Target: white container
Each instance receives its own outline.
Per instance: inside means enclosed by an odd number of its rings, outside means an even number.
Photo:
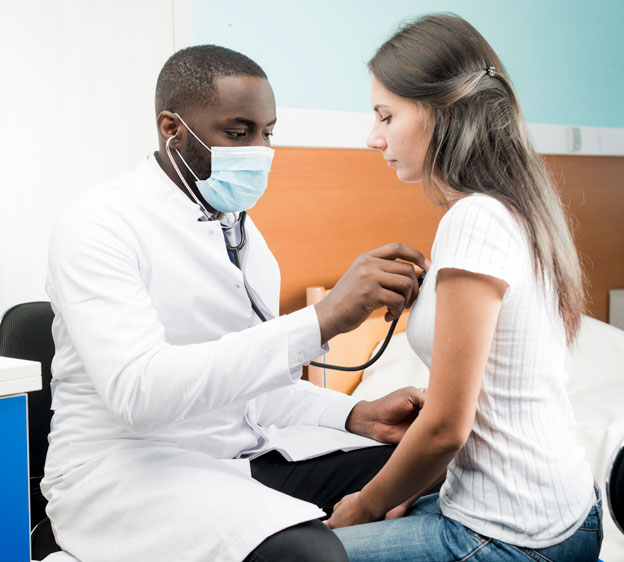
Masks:
[[[0,356],[0,396],[4,396],[18,394],[42,389],[41,372],[41,364],[37,362]]]
[[[609,292],[609,323],[621,329],[624,329],[624,289],[611,289]]]

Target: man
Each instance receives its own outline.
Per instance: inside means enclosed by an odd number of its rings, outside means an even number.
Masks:
[[[250,218],[240,230],[243,214],[263,192],[272,153],[267,147],[276,120],[274,95],[264,72],[248,57],[221,47],[203,46],[183,50],[170,57],[160,73],[155,96],[160,151],[143,161],[136,170],[88,190],[60,219],[51,240],[47,289],[54,309],[53,418],[43,491],[49,501],[48,510],[59,545],[84,562],[136,561],[347,560],[340,543],[318,518],[344,495],[361,488],[387,460],[391,447],[368,447],[379,441],[396,443],[422,406],[422,395],[409,388],[368,404],[300,381],[301,366],[322,353],[321,343],[360,324],[375,308],[388,307],[388,318],[397,317],[417,296],[416,270],[402,258],[425,268],[424,257],[410,248],[393,244],[360,256],[326,299],[314,306],[278,318],[279,274],[277,264]]]

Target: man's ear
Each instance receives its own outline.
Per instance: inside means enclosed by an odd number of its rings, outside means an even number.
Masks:
[[[181,127],[181,123],[174,113],[166,110],[159,113],[157,117],[157,127],[159,136],[165,144],[170,137],[174,137],[169,146],[172,148],[180,148],[184,138],[184,127]]]

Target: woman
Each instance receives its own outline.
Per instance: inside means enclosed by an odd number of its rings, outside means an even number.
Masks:
[[[381,47],[368,65],[373,75],[371,93],[376,119],[368,144],[379,150],[403,182],[423,181],[431,196],[449,207],[439,226],[432,251],[432,264],[408,323],[408,338],[415,351],[431,368],[426,404],[383,469],[366,487],[338,503],[329,523],[343,543],[352,561],[546,560],[568,562],[597,559],[602,538],[600,496],[575,436],[573,414],[565,391],[564,352],[577,333],[584,304],[581,269],[560,201],[540,159],[529,142],[521,112],[501,62],[484,38],[466,21],[451,15],[431,15],[405,26]],[[439,494],[418,496],[445,472],[447,478]]]

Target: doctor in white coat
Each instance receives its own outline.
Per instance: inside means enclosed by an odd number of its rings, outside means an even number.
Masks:
[[[322,344],[338,333],[354,329],[376,308],[387,307],[390,320],[416,299],[418,273],[427,266],[421,253],[396,243],[361,255],[322,303],[279,317],[280,274],[276,261],[250,218],[246,220],[244,247],[227,251],[241,242],[240,218],[263,192],[272,156],[269,140],[276,120],[273,92],[263,71],[248,57],[221,47],[202,46],[181,50],[168,60],[159,76],[155,100],[160,150],[142,161],[135,170],[89,189],[63,213],[51,238],[47,289],[54,310],[53,417],[43,490],[58,544],[83,562],[194,562],[276,560],[347,560],[341,544],[319,519],[345,494],[361,488],[385,462],[392,449],[377,442],[397,443],[423,404],[423,393],[408,388],[375,402],[363,402],[301,381],[301,366],[323,352]]]

